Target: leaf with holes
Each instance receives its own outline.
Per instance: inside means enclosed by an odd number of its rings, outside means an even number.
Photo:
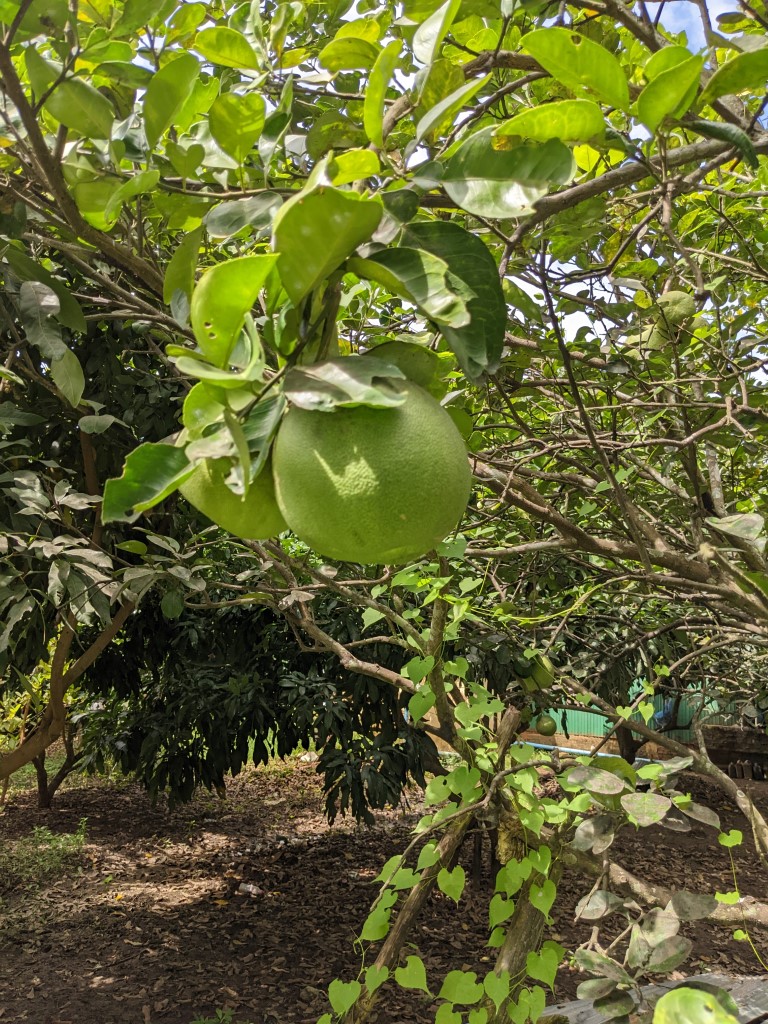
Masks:
[[[564,28],[553,27],[539,29],[525,35],[520,44],[555,78],[578,96],[588,93],[595,96],[610,106],[625,110],[629,107],[629,90],[624,70],[615,56],[602,46],[585,36]]]
[[[251,309],[277,259],[273,254],[235,258],[219,264],[206,271],[194,289],[190,309],[190,321],[198,344],[208,361],[217,367],[225,368],[239,337],[247,314]]]
[[[709,1024],[738,1024],[738,1018],[724,1007],[715,994],[684,986],[665,994],[658,1001],[654,1011],[653,1024],[700,1024],[705,1021]]]

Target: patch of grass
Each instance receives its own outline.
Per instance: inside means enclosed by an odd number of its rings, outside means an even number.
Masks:
[[[249,1024],[249,1022],[242,1021],[238,1023],[234,1021],[233,1011],[229,1009],[216,1009],[216,1017],[200,1017],[191,1022],[191,1024]]]
[[[53,833],[47,826],[36,826],[29,835],[7,843],[0,847],[0,877],[8,888],[29,887],[62,874],[66,866],[76,859],[85,844],[87,819],[82,818],[75,833]]]
[[[28,763],[22,767],[9,778],[9,784],[7,798],[31,791],[37,791],[37,778],[34,764]],[[63,751],[47,755],[46,766],[50,778],[52,778],[63,764],[66,756]]]

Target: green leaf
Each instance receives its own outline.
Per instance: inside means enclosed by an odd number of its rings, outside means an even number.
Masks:
[[[109,231],[115,224],[119,216],[120,209],[112,207],[112,200],[122,187],[122,179],[109,175],[90,181],[78,182],[72,189],[73,197],[80,212],[85,220],[90,224],[100,230]],[[107,212],[108,208],[111,212],[108,216]]]
[[[488,1020],[488,1012],[483,1006],[470,1011],[468,1019],[468,1024],[487,1024]]]
[[[632,986],[632,979],[622,966],[610,957],[594,951],[581,949],[576,952],[575,957],[576,964],[585,971],[627,986]]]
[[[356,182],[379,174],[381,170],[380,160],[376,153],[369,149],[359,148],[336,154],[326,165],[326,169],[330,182],[335,186]]]
[[[282,205],[282,200],[278,193],[265,192],[260,194],[242,199],[223,202],[214,207],[203,219],[206,230],[211,238],[227,238],[246,227],[251,227],[258,237],[270,233],[275,215]]]
[[[360,939],[365,942],[379,942],[389,934],[389,920],[392,913],[390,908],[379,905],[375,907],[368,916],[360,934]]]
[[[198,77],[200,68],[197,60],[192,54],[182,53],[154,74],[144,95],[143,108],[144,125],[148,146],[153,148],[164,133],[171,125],[176,115],[182,107]]]
[[[51,375],[57,387],[72,407],[78,407],[85,387],[84,374],[80,363],[75,354],[70,349],[66,348],[50,365]]]
[[[719,844],[727,848],[732,848],[741,845],[743,839],[743,835],[741,831],[732,828],[727,834],[721,833],[718,837]]]
[[[674,970],[688,958],[693,947],[692,941],[680,935],[675,935],[663,940],[652,949],[646,968],[649,972],[660,973],[667,973]]]
[[[71,406],[77,407],[82,397],[85,384],[83,370],[77,357],[66,345],[62,339],[59,325],[50,318],[60,312],[60,302],[56,293],[45,284],[35,281],[24,281],[19,291],[19,314],[28,341],[36,347],[49,365],[51,376],[55,385]]]
[[[452,276],[464,285],[469,319],[467,324],[459,327],[444,323],[440,324],[441,333],[456,356],[464,372],[473,380],[478,380],[483,374],[495,372],[500,363],[507,321],[507,310],[495,262],[486,245],[478,236],[455,223],[444,221],[420,221],[407,226],[403,241],[425,250],[445,261]]]
[[[591,100],[577,99],[545,103],[521,112],[503,123],[494,133],[496,148],[503,149],[507,147],[506,137],[516,137],[541,142],[557,139],[565,143],[581,143],[604,139],[605,131],[605,121],[599,106]]]
[[[509,997],[511,985],[509,972],[505,970],[500,974],[493,971],[489,972],[484,979],[483,984],[486,993],[493,1003],[497,1011],[505,1000]]]
[[[279,103],[277,107],[267,118],[258,145],[260,158],[266,173],[291,121],[291,113],[293,101],[293,79],[290,75],[284,84]]]
[[[665,994],[658,1001],[654,1011],[653,1024],[701,1024],[705,1021],[709,1024],[738,1024],[738,1019],[726,1010],[713,994],[687,987],[681,987]]]
[[[246,317],[276,262],[275,255],[264,255],[239,257],[217,265],[206,271],[194,289],[190,309],[190,320],[198,345],[208,360],[215,366],[223,368],[227,365],[233,350],[238,341]]]
[[[436,702],[436,696],[429,686],[425,685],[418,690],[410,699],[408,705],[409,713],[414,723],[420,721],[434,706]]]
[[[445,0],[447,1],[419,25],[414,35],[412,44],[413,54],[418,61],[426,65],[431,64],[438,48],[445,37],[458,12],[461,5],[461,0]]]
[[[412,955],[407,958],[405,966],[399,967],[395,970],[394,975],[396,981],[402,988],[421,990],[428,994],[429,992],[427,985],[425,967],[420,957]]]
[[[180,618],[184,610],[184,598],[182,593],[178,590],[172,590],[163,595],[161,602],[161,611],[164,617],[169,620],[175,620]]]
[[[78,421],[78,428],[83,432],[89,434],[100,434],[104,432],[111,426],[116,423],[126,426],[123,421],[112,415],[108,414],[102,415],[89,415],[81,416]]]
[[[454,970],[447,974],[437,996],[451,1002],[466,1005],[471,1005],[479,1002],[483,995],[483,986],[477,983],[477,974],[473,972],[467,972],[460,970]]]
[[[110,137],[115,115],[112,105],[107,98],[91,85],[77,78],[65,78],[54,90],[44,103],[44,109],[62,124],[87,138],[106,139]]]
[[[491,899],[489,906],[489,927],[492,929],[509,919],[514,912],[515,908],[515,902],[500,893],[496,893]]]
[[[455,115],[485,86],[492,76],[489,74],[480,79],[467,81],[431,107],[419,120],[416,127],[416,139],[419,141],[437,132],[444,123],[452,122]]]
[[[353,356],[300,367],[293,367],[285,377],[284,392],[289,401],[300,408],[331,413],[337,408],[352,407],[364,405],[376,408],[390,408],[400,406],[405,402],[405,392],[398,387],[397,379],[404,380],[404,374],[395,366],[370,356],[358,357]]]
[[[379,967],[373,964],[365,971],[365,985],[368,992],[373,993],[384,984],[389,977],[389,969],[385,966]]]
[[[541,987],[536,986],[531,989],[524,989],[518,994],[517,1002],[509,1002],[507,1009],[508,1015],[513,1024],[526,1024],[530,1021],[536,1022],[546,1007],[546,993]]]
[[[762,550],[764,549],[766,540],[764,534],[765,520],[759,513],[745,513],[727,516],[722,518],[710,517],[704,519],[708,526],[723,534],[747,541]]]
[[[241,95],[230,92],[217,97],[209,111],[209,125],[212,136],[223,150],[240,164],[243,164],[260,136],[264,126],[266,117],[266,106],[262,95],[252,92]]]
[[[166,444],[143,443],[127,456],[121,477],[108,479],[105,486],[101,520],[105,523],[119,520],[132,522],[138,518],[139,514],[157,504],[174,491],[194,472],[195,467],[188,459],[183,449]]]
[[[743,93],[764,94],[768,77],[768,48],[762,47],[757,49],[741,53],[720,66],[707,83],[700,98],[701,104],[709,104],[723,95],[738,95]]]
[[[535,30],[522,38],[521,45],[558,81],[579,96],[589,92],[611,107],[627,110],[629,106],[629,91],[626,76],[619,61],[607,49],[583,35],[564,28],[552,27]]]
[[[730,144],[739,151],[746,162],[755,169],[759,167],[759,162],[755,148],[748,135],[739,126],[718,122],[714,122],[703,120],[696,120],[686,123],[688,127],[705,137],[719,139]]]
[[[645,86],[637,100],[636,108],[638,117],[650,132],[654,133],[667,116],[681,117],[688,109],[695,98],[696,88],[703,65],[703,57],[695,56],[657,75]]]
[[[555,883],[550,879],[545,879],[541,885],[532,884],[529,891],[529,902],[546,917],[547,917],[556,897],[557,892]]]
[[[448,1003],[443,1003],[439,1006],[435,1016],[435,1024],[462,1024],[462,1018],[460,1013],[454,1010],[452,1004]]]
[[[117,26],[120,34],[124,35],[154,23],[161,22],[168,16],[175,6],[174,0],[126,0],[122,13]]]
[[[117,219],[125,202],[140,195],[155,190],[161,174],[156,170],[146,170],[133,175],[112,193],[104,209],[104,215],[109,220]]]
[[[662,48],[651,55],[643,68],[643,72],[647,81],[652,81],[661,74],[690,60],[693,55],[686,47],[678,45],[671,45]]]
[[[539,953],[533,952],[528,953],[526,963],[526,970],[529,977],[536,981],[540,981],[551,988],[553,988],[558,967],[565,953],[564,947],[548,939],[543,945]]]
[[[568,783],[585,788],[589,792],[604,795],[617,795],[625,790],[625,782],[620,777],[609,772],[590,766],[579,765],[571,770],[567,775]]]
[[[717,901],[709,894],[694,893],[681,890],[672,896],[668,909],[675,913],[680,920],[685,921],[701,920],[711,915],[717,907]]]
[[[556,139],[543,144],[523,144],[507,150],[499,150],[494,147],[494,126],[489,126],[471,136],[459,146],[445,166],[442,183],[449,196],[462,208],[475,215],[493,219],[527,216],[533,214],[533,204],[547,193],[552,185],[564,184],[573,178],[575,166],[571,151]]]
[[[437,879],[437,884],[442,892],[458,904],[465,885],[466,878],[464,869],[461,865],[457,865],[453,870],[442,868],[438,874]]]
[[[369,69],[374,66],[381,51],[380,47],[364,39],[353,37],[335,38],[320,51],[318,59],[321,65],[333,73],[346,70]]]
[[[645,827],[659,823],[664,817],[672,806],[672,801],[667,797],[661,794],[649,792],[636,792],[624,794],[621,798],[622,807],[639,826]]]
[[[192,295],[202,233],[202,228],[196,228],[186,234],[176,248],[166,267],[163,289],[163,301],[169,305],[177,292],[181,292],[189,303]]]
[[[436,864],[440,858],[440,854],[437,845],[433,842],[429,842],[424,846],[420,852],[417,864],[417,869],[421,871]]]
[[[356,1002],[362,991],[362,987],[359,981],[355,980],[344,983],[339,979],[335,979],[331,983],[328,990],[329,1000],[335,1013],[340,1016],[346,1013]]]
[[[205,28],[196,34],[194,45],[194,49],[210,62],[220,66],[238,69],[255,70],[259,69],[259,59],[245,36],[239,31],[223,26]]]
[[[69,291],[66,283],[56,277],[39,263],[12,246],[8,246],[3,253],[3,257],[11,267],[15,275],[21,282],[36,281],[46,285],[57,295],[61,307],[57,317],[60,323],[76,332],[86,332],[87,326],[83,312],[79,303]]]
[[[36,94],[41,97],[50,87],[54,86],[43,105],[44,109],[63,125],[88,138],[106,139],[110,137],[115,114],[112,105],[107,98],[91,85],[81,79],[68,76],[60,80],[61,67],[44,60],[33,46],[25,50],[25,60],[30,81]]]
[[[384,147],[383,127],[384,103],[388,86],[397,65],[402,47],[401,40],[392,40],[379,54],[370,73],[366,90],[363,109],[363,124],[367,136],[372,143],[379,148]]]
[[[430,780],[425,790],[424,801],[425,807],[429,807],[447,800],[451,794],[451,789],[445,777],[441,776],[437,776]]]
[[[386,248],[367,258],[355,257],[349,261],[349,269],[360,277],[375,281],[413,302],[425,316],[441,326],[461,327],[470,324],[470,317],[464,297],[469,295],[468,289],[461,287],[461,282],[448,275],[449,268],[445,261],[423,250],[402,247]]]
[[[38,281],[24,281],[19,289],[19,315],[27,340],[38,349],[45,360],[49,362],[62,356],[67,347],[62,339],[59,324],[50,318],[57,316],[60,310],[60,302],[58,296],[49,286]]]
[[[423,679],[425,679],[435,666],[435,658],[431,655],[426,656],[417,656],[409,660],[401,669],[401,674],[415,682],[419,682]]]
[[[404,860],[403,855],[395,855],[390,857],[375,880],[388,883],[390,877],[394,875],[395,871],[400,867]]]
[[[383,205],[379,199],[364,199],[356,194],[327,187],[317,187],[310,191],[300,193],[284,204],[275,217],[273,229],[273,249],[279,254],[278,268],[283,285],[295,306],[354,252],[359,245],[368,240],[377,228],[383,212]]]

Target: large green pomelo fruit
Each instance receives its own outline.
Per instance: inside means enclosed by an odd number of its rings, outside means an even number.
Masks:
[[[274,483],[269,462],[252,484],[245,499],[234,494],[226,485],[225,479],[229,466],[229,459],[207,459],[179,489],[183,496],[196,508],[219,526],[238,537],[257,540],[274,536],[287,528],[276,502]]]
[[[414,559],[435,547],[459,523],[470,495],[471,477],[465,445],[452,421],[439,403],[414,383],[405,380],[406,402],[400,407],[380,409],[363,406],[324,412],[291,408],[279,428],[273,451],[273,466],[278,504],[290,528],[315,551],[327,557],[366,564],[400,563]]]

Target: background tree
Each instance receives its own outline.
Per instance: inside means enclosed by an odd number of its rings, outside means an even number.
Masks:
[[[119,633],[150,584],[183,595],[191,605],[255,604],[284,619],[300,644],[393,691],[384,707],[406,699],[416,725],[425,718],[463,763],[427,787],[428,805],[456,798],[420,824],[416,865],[390,865],[361,939],[384,942],[367,972],[329,989],[333,1014],[363,1019],[388,975],[407,987],[427,987],[417,957],[397,966],[410,929],[434,884],[459,900],[464,877],[452,858],[472,822],[499,829],[502,872],[489,915],[499,962],[484,980],[453,971],[439,988],[441,1024],[473,1005],[476,1021],[537,1018],[563,950],[542,937],[564,863],[597,875],[597,910],[613,911],[612,891],[631,892],[644,909],[629,912],[630,946],[610,962],[596,937],[577,962],[604,977],[590,990],[618,1020],[629,1010],[625,991],[652,969],[653,908],[672,896],[602,857],[618,827],[708,817],[675,782],[684,766],[710,778],[745,812],[760,855],[768,856],[768,825],[750,799],[708,755],[702,729],[714,697],[759,703],[768,609],[762,514],[765,418],[763,341],[766,13],[761,4],[741,7],[713,22],[705,4],[683,34],[666,15],[606,0],[558,5],[457,0],[393,5],[253,5],[33,2],[0,6],[3,119],[4,444],[4,564],[8,674],[37,666],[53,640],[49,697],[36,729],[0,762],[0,778],[41,752],[62,730],[64,693]],[[385,404],[398,389],[396,371],[352,370],[343,387],[329,355],[349,356],[399,339],[443,355],[431,383],[467,437],[476,483],[461,535],[406,568],[331,567],[293,539],[239,546],[240,573],[188,537],[184,506],[160,505],[207,457],[225,458],[235,492],[264,480],[271,441],[286,405]],[[621,762],[588,767],[513,742],[542,703],[559,710],[588,705],[617,727],[660,743],[678,760],[638,772]],[[692,751],[653,725],[653,700],[691,687],[701,694]],[[104,398],[106,367],[98,336],[118,322],[131,340],[110,365],[123,386]],[[744,923],[744,910],[706,900],[671,903],[676,913]],[[45,416],[65,455],[20,445],[30,416]],[[663,949],[666,970],[682,962],[689,947],[671,932]],[[45,576],[60,549],[73,587]],[[507,679],[485,655],[493,647],[511,651]],[[74,640],[98,620],[97,635],[79,652]],[[193,778],[215,782],[204,755]],[[109,474],[100,523],[91,511]],[[89,523],[72,531],[70,507]],[[339,627],[354,612],[362,632]],[[346,610],[328,618],[328,597]]]

